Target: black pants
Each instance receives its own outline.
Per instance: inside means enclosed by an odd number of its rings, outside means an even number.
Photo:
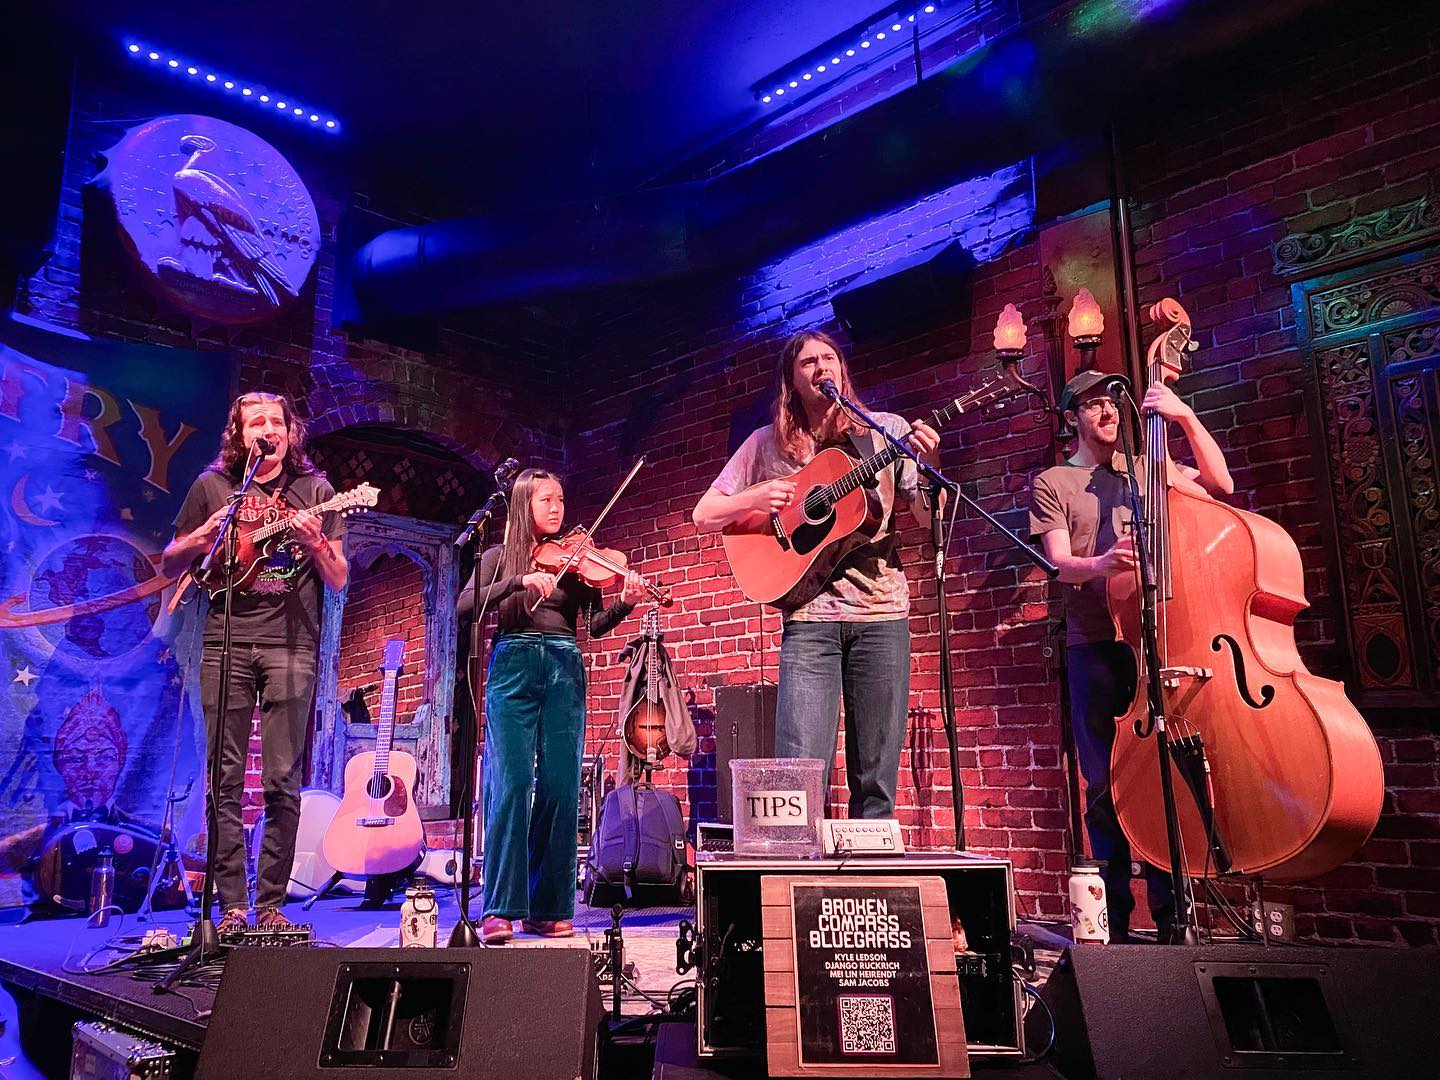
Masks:
[[[257,696],[261,713],[262,779],[265,813],[263,845],[258,860],[255,908],[283,906],[294,857],[306,739],[316,675],[316,655],[313,647],[234,644],[227,713],[220,734],[220,779],[217,804],[217,844],[209,859],[209,871],[213,873],[221,911],[248,907],[242,810],[249,739]],[[207,643],[202,659],[201,683],[208,738],[215,739],[220,685],[220,647]]]
[[[1134,901],[1130,888],[1131,847],[1118,822],[1111,784],[1111,755],[1116,733],[1116,717],[1126,710],[1134,697],[1137,676],[1132,650],[1118,641],[1072,645],[1066,651],[1073,731],[1080,768],[1086,782],[1085,822],[1094,858],[1106,862],[1102,874],[1106,885],[1108,918],[1112,940],[1127,935]],[[1174,895],[1169,874],[1146,864],[1147,898],[1158,927],[1165,931],[1174,919]]]

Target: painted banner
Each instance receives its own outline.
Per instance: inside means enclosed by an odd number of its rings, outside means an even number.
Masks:
[[[54,828],[74,819],[127,822],[158,831],[173,777],[176,792],[194,782],[189,799],[176,810],[182,844],[203,830],[203,732],[196,695],[183,693],[197,647],[198,603],[192,602],[167,615],[172,583],[160,573],[159,554],[172,535],[172,520],[192,480],[215,454],[231,393],[230,354],[101,342],[12,319],[0,321],[0,906],[15,906],[28,900],[23,868]]]

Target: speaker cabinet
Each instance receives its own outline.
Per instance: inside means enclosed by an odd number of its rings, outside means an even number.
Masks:
[[[360,1071],[376,1080],[388,1077],[429,1078],[484,1075],[527,1080],[594,1078],[601,1003],[587,948],[527,947],[499,950],[436,950],[257,948],[230,951],[195,1075],[201,1080],[246,1076],[247,1080],[336,1077]]]
[[[941,322],[951,322],[968,317],[970,310],[969,284],[976,259],[956,240],[936,252],[928,251],[902,259],[860,276],[832,300],[836,318],[854,341],[920,332]]]
[[[723,685],[716,688],[715,727],[715,761],[717,792],[716,820],[733,824],[733,790],[730,762],[736,758],[774,758],[777,688],[774,683]]]
[[[1239,946],[1088,946],[1069,949],[1053,972],[1044,993],[1057,1022],[1054,1062],[1070,1080],[1164,1077],[1169,1080],[1257,1077],[1266,1080],[1404,1080],[1435,1077],[1440,1048],[1432,1007],[1440,994],[1440,954],[1436,950]]]

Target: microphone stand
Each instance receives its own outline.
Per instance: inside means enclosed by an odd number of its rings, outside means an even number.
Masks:
[[[821,391],[866,426],[877,433],[898,453],[912,461],[929,483],[931,540],[934,551],[933,569],[939,622],[940,676],[942,696],[942,714],[949,751],[955,838],[954,847],[957,852],[966,850],[963,791],[958,759],[958,738],[954,707],[953,671],[950,650],[945,568],[945,537],[942,533],[940,492],[949,492],[983,517],[1052,578],[1058,575],[1058,568],[962,491],[958,484],[947,479],[937,470],[922,460],[912,448],[896,438],[859,406],[830,384]]]
[[[230,498],[228,508],[214,540],[194,576],[197,583],[204,584],[209,580],[212,565],[223,546],[222,572],[224,588],[218,698],[213,737],[209,738],[207,746],[207,864],[203,882],[199,914],[191,949],[172,972],[154,986],[154,993],[166,993],[185,973],[218,957],[222,950],[212,912],[214,901],[214,861],[218,847],[218,800],[221,775],[221,750],[229,704],[232,663],[232,605],[238,533],[236,520],[239,507],[268,454],[255,454],[253,446],[242,482]]]
[[[1180,936],[1178,943],[1188,945],[1200,944],[1190,883],[1184,871],[1180,828],[1174,791],[1167,723],[1165,717],[1158,644],[1157,589],[1149,559],[1148,528],[1140,498],[1135,454],[1127,416],[1119,425],[1128,481],[1126,485],[1140,579],[1140,625],[1149,726],[1155,737],[1168,848],[1172,889],[1175,901],[1175,926]],[[1127,392],[1121,387],[1116,397]]]
[[[480,557],[484,550],[489,526],[495,511],[506,497],[502,486],[498,488],[473,515],[453,545],[460,550],[478,536],[474,566],[471,578],[471,610],[472,622],[467,669],[467,678],[474,707],[475,719],[462,735],[461,772],[461,806],[464,814],[460,863],[459,920],[450,935],[449,947],[480,947],[480,938],[469,914],[475,812],[474,801],[475,762],[478,730],[482,708],[477,688],[480,647]]]

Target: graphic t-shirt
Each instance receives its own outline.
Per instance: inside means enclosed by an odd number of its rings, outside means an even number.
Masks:
[[[885,512],[880,531],[874,540],[853,550],[839,565],[822,590],[805,605],[784,614],[787,619],[806,621],[889,621],[909,615],[909,588],[897,553],[894,520],[897,488],[904,497],[899,502],[907,507],[917,494],[917,469],[909,458],[903,458],[877,476],[877,487]],[[764,481],[791,476],[802,467],[780,453],[772,425],[765,425],[750,435],[730,459],[712,486],[727,496]],[[889,432],[898,438],[909,432],[910,424],[897,414],[881,412],[871,414]],[[847,438],[842,448],[853,454],[855,449]]]
[[[232,601],[232,641],[247,644],[286,644],[314,648],[319,639],[319,610],[323,584],[308,552],[293,543],[287,531],[267,541],[270,551],[254,581],[236,592]],[[252,484],[237,515],[242,535],[293,510],[311,508],[333,497],[334,490],[327,480],[315,475],[293,476],[284,470],[268,482]],[[177,535],[194,530],[230,498],[238,482],[212,469],[197,477],[174,521]],[[223,595],[214,598],[206,618],[205,644],[219,644],[223,637]],[[337,511],[321,514],[321,526],[326,538],[340,539],[344,522]]]

